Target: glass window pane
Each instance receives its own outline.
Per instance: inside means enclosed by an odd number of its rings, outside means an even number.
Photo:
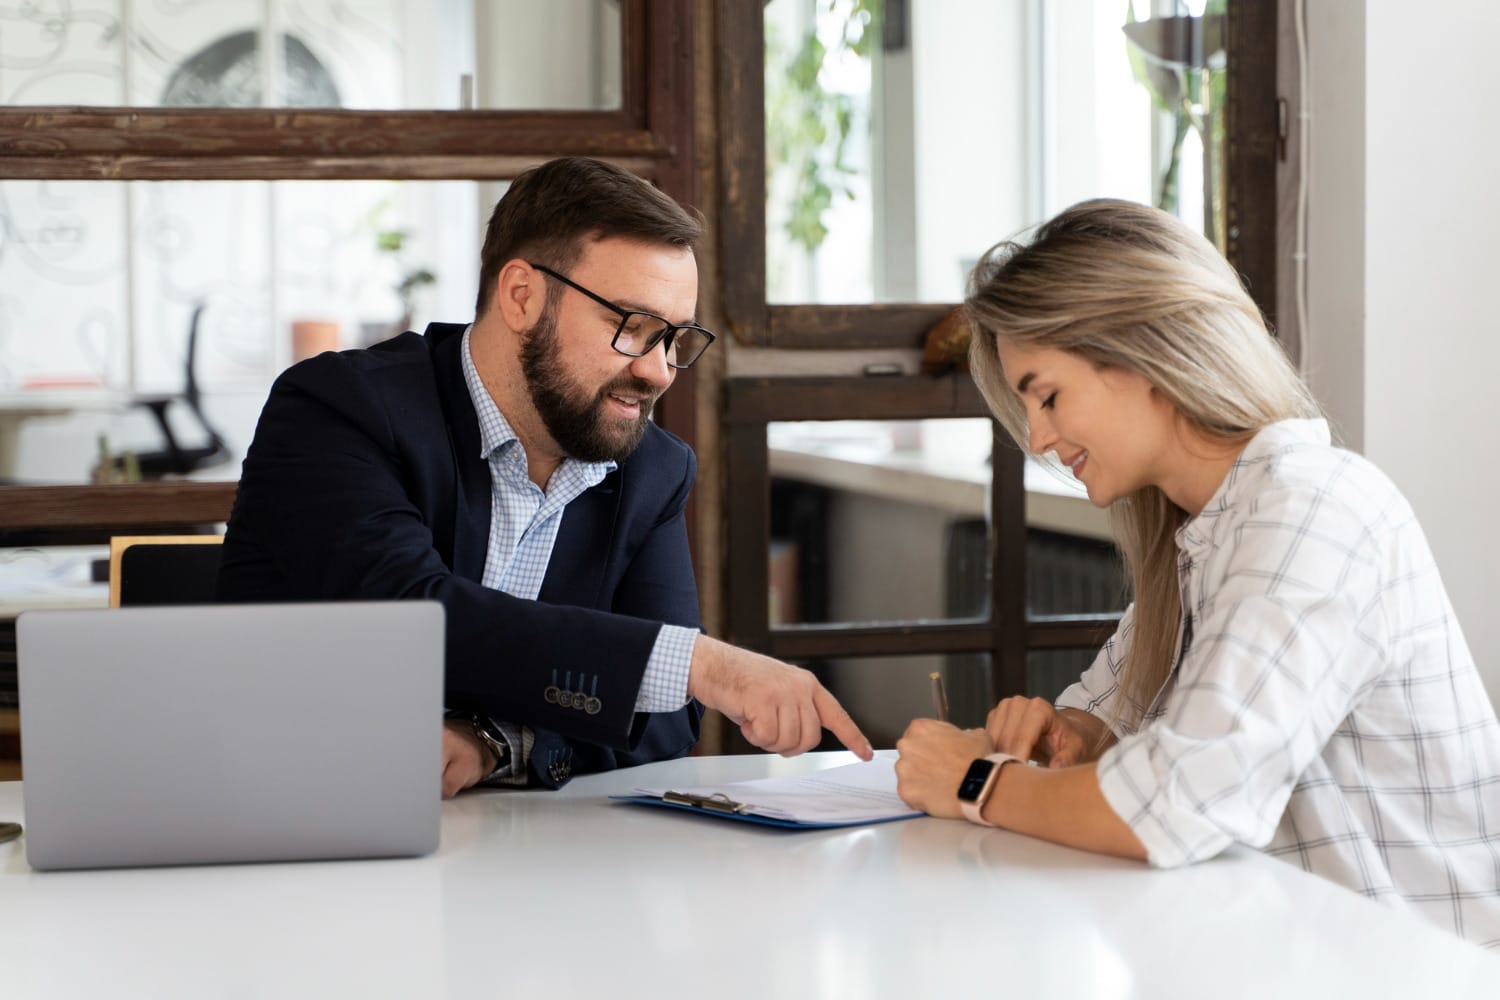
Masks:
[[[1027,696],[1044,698],[1054,702],[1066,688],[1078,680],[1097,655],[1098,649],[1064,649],[1060,650],[1032,650],[1027,655]]]
[[[770,302],[840,303],[959,300],[972,265],[986,248],[1087,197],[1112,196],[1158,205],[1199,223],[1223,248],[1223,108],[1225,80],[1223,15],[1194,16],[1191,31],[1160,30],[1161,22],[1181,4],[1135,0],[971,3],[961,0],[889,5],[904,20],[886,24],[887,5],[877,0],[770,0],[765,6],[765,86],[767,290]],[[1202,41],[1188,53],[1173,47],[1183,37]],[[1127,20],[1145,22],[1126,35]]]
[[[1053,460],[1028,459],[1025,469],[1027,496],[1027,576],[1026,609],[1029,618],[1118,613],[1129,603],[1129,588],[1123,562],[1115,544],[1107,511],[1091,504],[1081,483]]]
[[[391,0],[221,0],[210,3],[127,3],[122,0],[72,0],[68,3],[24,3],[0,7],[0,102],[9,105],[315,107],[362,109],[614,109],[621,106],[621,29],[619,0],[436,0],[423,4]],[[525,24],[526,44],[514,45],[517,23]]]
[[[917,622],[988,617],[989,608],[989,504],[991,421],[981,418],[908,421],[806,421],[769,423],[767,432],[771,481],[770,624],[777,626],[823,623]]]
[[[991,421],[973,418],[911,421],[805,421],[769,423],[767,432],[771,495],[771,546],[768,555],[769,625],[908,623],[989,618]],[[1113,542],[1108,513],[1090,503],[1081,485],[1064,470],[1032,461],[1025,471],[1028,560],[1027,610],[1030,617],[1110,613],[1124,610],[1128,597],[1122,564]]]
[[[219,478],[234,478],[270,382],[279,371],[308,352],[362,346],[434,320],[466,322],[472,319],[483,221],[503,188],[467,182],[320,181],[194,182],[2,181],[0,193],[0,481],[86,482],[98,458],[101,434],[110,452],[159,449],[162,434],[141,404],[145,398],[178,395],[186,386],[187,345],[195,330],[194,374],[209,421],[228,442],[236,457],[211,471]],[[207,435],[185,409],[175,407],[174,429],[188,446]]]
[[[887,657],[864,657],[811,661],[800,664],[813,671],[853,717],[876,748],[891,748],[914,717],[934,717],[931,676],[936,671],[944,680],[951,722],[963,727],[981,726],[993,704],[990,685],[990,657],[986,654],[964,654]],[[821,749],[839,749],[837,741],[827,736]]]

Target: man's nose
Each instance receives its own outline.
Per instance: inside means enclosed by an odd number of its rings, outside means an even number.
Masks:
[[[634,359],[629,367],[635,376],[663,389],[670,386],[675,377],[675,371],[667,363],[666,337],[644,354]]]

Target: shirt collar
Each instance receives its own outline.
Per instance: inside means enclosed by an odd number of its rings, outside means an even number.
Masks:
[[[479,423],[481,444],[480,457],[486,461],[513,442],[524,460],[524,447],[481,379],[472,358],[471,347],[472,323],[464,329],[461,346],[462,369],[467,389]],[[564,458],[563,467],[577,467],[585,480],[596,484],[618,467],[613,460],[597,463],[582,462],[572,458]]]
[[[1209,543],[1212,523],[1217,516],[1241,501],[1246,493],[1250,492],[1258,478],[1253,473],[1264,467],[1269,460],[1291,449],[1306,446],[1328,446],[1332,442],[1327,422],[1320,418],[1282,420],[1266,426],[1256,433],[1246,445],[1213,495],[1200,513],[1183,523],[1175,533],[1179,549],[1197,548]]]

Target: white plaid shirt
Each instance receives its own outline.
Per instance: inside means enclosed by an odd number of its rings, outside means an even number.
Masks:
[[[1171,867],[1209,858],[1236,842],[1253,846],[1373,898],[1410,908],[1486,947],[1500,947],[1500,728],[1409,503],[1387,478],[1361,456],[1331,447],[1323,420],[1275,423],[1250,441],[1210,503],[1176,533],[1185,617],[1180,660],[1137,730],[1126,726],[1098,763],[1099,784],[1106,799],[1143,842],[1153,865]],[[1130,644],[1134,613],[1127,611],[1118,630],[1079,682],[1065,691],[1057,703],[1112,720],[1117,676]]]
[[[490,468],[492,504],[491,527],[481,584],[521,598],[535,600],[541,590],[566,505],[605,478],[616,466],[615,462],[588,463],[568,458],[553,473],[544,491],[529,479],[524,448],[482,382],[473,363],[470,346],[471,327],[464,332],[461,354],[465,381],[478,418],[481,440],[481,454]],[[635,707],[636,712],[676,711],[686,705],[690,662],[697,630],[664,623],[648,660]],[[511,778],[523,781],[533,742],[531,728],[495,719],[513,750],[512,765],[489,776],[488,780]],[[586,673],[585,665],[580,664],[580,685]]]

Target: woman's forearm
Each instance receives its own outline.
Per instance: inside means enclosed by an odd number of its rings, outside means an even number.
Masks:
[[[1147,859],[1147,850],[1131,829],[1111,808],[1099,788],[1095,763],[1059,769],[1051,769],[1010,763],[1004,765],[984,810],[984,817],[990,822],[1010,830],[1079,849],[1140,860]]]

